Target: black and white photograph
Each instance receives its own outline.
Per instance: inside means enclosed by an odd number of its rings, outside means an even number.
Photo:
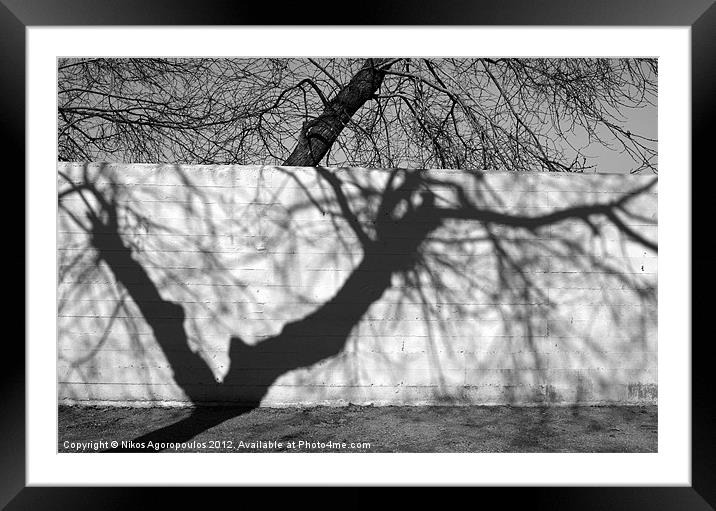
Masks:
[[[659,453],[657,340],[658,57],[638,57],[235,57],[119,57],[67,56],[57,59],[57,452],[66,453]]]

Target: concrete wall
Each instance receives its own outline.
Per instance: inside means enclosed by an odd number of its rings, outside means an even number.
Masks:
[[[574,218],[534,231],[453,219],[432,233],[421,247],[416,271],[393,275],[392,285],[353,329],[342,353],[309,366],[281,373],[262,397],[261,405],[366,404],[413,404],[655,403],[657,396],[657,253],[636,242],[607,218],[595,216],[593,226]],[[58,263],[58,397],[61,402],[186,404],[187,392],[174,382],[175,371],[155,339],[155,331],[92,244],[87,211],[100,211],[100,196],[116,207],[119,233],[162,297],[183,306],[188,346],[206,363],[219,383],[230,367],[229,342],[236,335],[252,346],[280,333],[283,326],[320,308],[337,291],[360,260],[361,249],[330,187],[313,169],[234,166],[101,165],[59,164]],[[452,183],[459,182],[486,207],[513,215],[534,216],[570,207],[608,203],[656,178],[647,176],[487,173],[482,180],[458,171],[429,171],[438,203],[454,201]],[[371,218],[389,170],[343,169],[337,171],[358,218],[370,233]],[[657,196],[655,186],[634,197],[619,215],[629,230],[656,242]],[[205,402],[241,401],[246,389],[239,386],[203,385],[196,394]]]

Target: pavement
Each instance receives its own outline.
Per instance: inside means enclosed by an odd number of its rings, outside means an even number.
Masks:
[[[393,406],[381,407],[352,405],[347,407],[275,408],[243,408],[209,407],[195,408],[60,406],[58,412],[58,452],[414,452],[657,452],[657,406],[585,406],[563,407],[461,406]]]

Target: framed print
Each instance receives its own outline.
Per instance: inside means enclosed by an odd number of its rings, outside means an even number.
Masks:
[[[26,346],[7,369],[3,501],[11,509],[134,504],[143,497],[123,486],[381,485],[518,486],[533,506],[559,501],[562,508],[713,506],[713,449],[706,344],[691,334],[692,221],[706,216],[692,196],[691,166],[704,166],[706,131],[713,109],[712,36],[716,12],[709,2],[690,2],[673,11],[665,1],[604,5],[560,1],[541,6],[424,2],[409,9],[389,2],[336,23],[319,4],[308,15],[300,7],[180,3],[129,5],[3,1],[3,100],[12,164],[26,168]]]

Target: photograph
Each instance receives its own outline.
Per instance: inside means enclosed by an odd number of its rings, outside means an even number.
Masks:
[[[658,453],[658,132],[659,59],[653,56],[543,57],[306,57],[115,57],[65,56],[56,59],[57,170],[56,262],[57,266],[57,453],[569,453]]]

